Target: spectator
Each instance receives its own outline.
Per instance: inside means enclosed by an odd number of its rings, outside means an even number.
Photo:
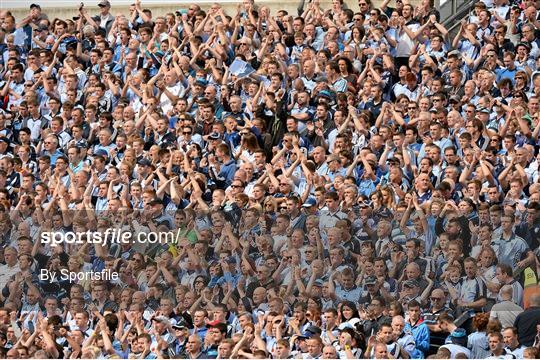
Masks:
[[[96,1],[96,13],[82,5],[73,14],[50,21],[46,9],[35,3],[20,17],[8,8],[0,13],[0,269],[0,357],[21,358],[393,358],[536,357],[527,346],[537,346],[539,252],[540,152],[538,9],[531,2],[477,1],[451,40],[438,12],[427,0],[417,4],[359,1],[358,7],[336,0],[329,6],[301,1],[295,13],[247,0],[231,12],[228,5],[188,6],[171,14],[137,0],[124,12],[107,1]]]

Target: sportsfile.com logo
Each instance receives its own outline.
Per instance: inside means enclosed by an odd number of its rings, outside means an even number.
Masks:
[[[118,229],[109,228],[104,231],[87,231],[83,232],[63,231],[50,231],[42,232],[40,238],[42,244],[47,244],[54,247],[64,244],[86,244],[84,243],[108,245],[109,244],[129,244],[140,243],[159,244],[178,243],[180,234],[179,232],[139,232],[135,233]]]

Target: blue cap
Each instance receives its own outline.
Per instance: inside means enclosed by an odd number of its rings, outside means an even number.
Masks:
[[[94,152],[95,157],[96,156],[101,156],[108,157],[109,155],[106,150],[102,149],[99,149]]]
[[[466,329],[461,328],[457,328],[452,332],[450,336],[453,338],[460,338],[468,336],[465,330]]]
[[[309,208],[317,205],[317,203],[316,199],[312,198],[308,198],[304,204],[303,203],[302,207],[307,208]]]
[[[152,166],[152,162],[148,159],[147,158],[143,158],[137,161],[138,166],[139,165],[144,166]]]
[[[195,83],[195,85],[199,85],[204,86],[204,87],[208,85],[208,81],[206,79],[200,78],[196,78]]]
[[[325,89],[318,92],[317,96],[320,96],[325,97],[331,100],[333,100],[334,97],[332,92],[329,90],[328,90]]]

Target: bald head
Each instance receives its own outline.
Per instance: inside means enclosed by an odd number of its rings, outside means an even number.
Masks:
[[[531,296],[529,300],[530,306],[540,306],[540,294],[535,294]]]
[[[405,324],[405,320],[402,315],[397,315],[392,318],[392,327],[399,326],[404,326]]]
[[[438,297],[445,298],[445,294],[443,290],[441,289],[437,289],[433,290],[431,294],[433,298],[434,297]]]
[[[513,291],[513,290],[512,286],[508,285],[504,285],[500,290],[499,294],[500,294],[501,299],[504,301],[508,301],[512,299]]]
[[[414,262],[410,263],[406,266],[406,271],[415,271],[420,272],[420,268],[418,264]]]

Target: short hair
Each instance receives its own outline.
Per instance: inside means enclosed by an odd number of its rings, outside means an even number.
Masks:
[[[331,191],[325,194],[325,199],[338,200],[339,200],[339,196],[337,192]]]
[[[408,302],[407,307],[408,309],[412,308],[416,308],[416,307],[420,308],[421,307],[420,304],[417,300],[414,299]]]
[[[497,268],[499,268],[501,272],[502,273],[508,276],[513,276],[513,272],[511,267],[507,264],[503,263],[499,263],[497,266]]]

